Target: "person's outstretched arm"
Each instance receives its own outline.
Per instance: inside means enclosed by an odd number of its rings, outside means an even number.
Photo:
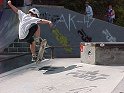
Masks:
[[[18,13],[18,10],[20,9],[16,8],[13,4],[12,6],[11,0],[9,0],[8,3],[8,4],[12,10],[16,13]]]
[[[38,23],[45,24],[49,24],[50,27],[54,26],[53,25],[51,21],[43,19],[40,20],[42,21],[38,21]]]

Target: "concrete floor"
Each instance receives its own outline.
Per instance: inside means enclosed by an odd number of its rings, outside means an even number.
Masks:
[[[124,93],[124,66],[103,66],[93,65],[82,63],[80,58],[68,58],[64,59],[54,59],[46,60],[42,62],[37,66],[33,63],[13,70],[2,74],[0,74],[0,93]],[[47,68],[41,68],[45,66],[49,67]]]

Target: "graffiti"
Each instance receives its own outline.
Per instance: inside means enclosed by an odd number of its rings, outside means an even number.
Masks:
[[[52,16],[52,19],[54,19],[56,21],[56,18],[57,20],[60,19],[58,23],[60,22],[60,23],[63,22],[65,24],[66,28],[70,31],[71,30],[71,27],[73,25],[74,28],[77,29],[76,24],[75,23],[78,22],[78,23],[82,23],[82,21],[74,21],[75,18],[76,18],[76,15],[74,15],[73,16],[71,14],[68,14],[68,19],[66,19],[67,17],[65,18],[65,16],[62,13],[61,16],[59,17],[57,15]],[[95,19],[94,18],[84,17],[84,21],[83,21],[84,24],[88,25],[86,27],[89,28],[92,25]],[[73,24],[71,25],[71,24]],[[50,18],[49,18],[50,19]]]
[[[103,30],[102,33],[106,36],[106,40],[110,42],[116,42],[116,38],[112,36],[110,32],[106,29],[107,30]]]
[[[90,92],[98,86],[88,86],[90,87],[86,87],[74,89],[70,90],[67,92],[65,93],[86,93]]]
[[[68,75],[72,75],[74,77],[82,78],[86,80],[92,81],[104,79],[108,79],[106,78],[110,75],[100,74],[99,71],[87,71],[77,70],[76,72],[72,72],[67,74]]]
[[[74,19],[76,16],[72,16],[71,14],[68,14],[68,23],[64,16],[63,13],[60,17],[60,21],[57,23],[62,22],[63,22],[68,30],[70,31],[71,29],[71,24],[73,24],[74,28],[77,29],[77,27],[76,27]]]
[[[78,21],[76,22],[86,24],[86,27],[89,28],[90,28],[93,23],[95,20],[95,18],[90,18],[86,16],[84,16],[84,20],[82,21]]]
[[[78,29],[78,33],[81,38],[84,42],[91,42],[92,40],[92,38],[87,35],[84,31],[83,29],[79,30]]]
[[[69,32],[70,30],[71,25],[70,27],[71,21],[75,29],[77,29],[76,24],[75,26],[74,18],[77,16],[72,16],[72,18],[70,13],[69,16]]]
[[[93,23],[94,22],[95,18],[84,17],[84,21],[74,21],[75,18],[76,18],[76,15],[74,15],[73,16],[71,14],[68,14],[69,17],[68,17],[68,20],[66,20],[63,14],[60,16],[60,21],[59,22],[64,22],[65,25],[66,27],[70,31],[71,30],[71,27],[73,25],[74,28],[77,29],[76,24],[75,24],[77,22],[77,23],[83,23],[87,25],[86,27],[89,28]],[[73,24],[71,25],[71,24]],[[68,24],[67,24],[68,23]]]
[[[88,56],[91,56],[92,54],[91,50],[88,51]]]
[[[71,89],[64,93],[83,93],[81,92],[86,93],[92,92],[95,88],[96,88],[98,87],[96,86],[89,86],[80,88]],[[55,87],[51,87],[53,86],[49,87],[51,86],[46,86],[42,88],[42,93],[57,93],[58,89]]]
[[[68,30],[68,25],[63,14],[62,14],[59,21],[58,22],[58,23],[63,22],[67,28]]]
[[[87,26],[88,29],[90,26],[91,26],[95,19],[94,18],[90,18],[86,16],[84,16],[84,24],[88,25]]]
[[[67,31],[71,31],[72,28],[77,29],[76,23],[81,23],[86,24],[86,27],[89,28],[93,23],[95,19],[96,18],[90,18],[86,16],[84,16],[84,20],[82,21],[77,21],[75,20],[76,16],[77,15],[73,15],[69,14],[68,15],[60,14],[61,15],[55,14],[51,15],[50,13],[46,12],[42,14],[42,18],[49,20],[51,20],[53,23],[57,21],[57,20],[59,21],[55,24],[62,23],[64,23],[65,27],[69,30]]]
[[[42,18],[47,20],[51,20],[53,23],[60,19],[59,15],[52,15],[47,12],[46,12],[42,14],[41,13]]]
[[[71,14],[68,14],[68,20],[66,19],[67,17],[65,18],[65,16],[62,14],[60,16],[59,15],[52,15],[47,12],[46,12],[42,14],[42,18],[47,19],[47,20],[50,20],[54,23],[57,21],[57,23],[56,24],[58,24],[58,23],[64,23],[66,27],[70,31],[71,30],[71,27],[73,25],[75,29],[77,29],[76,25],[75,24],[74,18],[76,17],[75,15],[73,16]],[[71,24],[73,24],[71,25]],[[58,21],[57,20],[58,20]]]
[[[42,16],[44,19],[51,20],[54,24],[56,21],[56,25],[54,26],[60,25],[64,25],[67,29],[69,31],[73,30],[71,29],[76,30],[77,29],[79,24],[82,24],[86,26],[86,28],[90,28],[93,24],[95,20],[95,18],[90,18],[86,16],[83,16],[83,19],[77,20],[77,15],[73,15],[69,13],[70,14],[51,14],[47,12],[46,12],[42,14]],[[87,35],[83,30],[83,29],[79,30],[78,29],[78,33],[83,41],[88,42],[92,42],[92,38]],[[103,33],[106,37],[106,40],[110,42],[116,42],[116,38],[112,36],[110,32],[106,29],[102,31],[102,35]],[[60,29],[60,26],[59,27]]]
[[[114,62],[116,59],[117,55],[115,54],[119,51],[118,50],[112,49],[107,49],[101,48],[100,51],[101,54],[99,55],[101,62]]]
[[[50,86],[52,87],[46,86],[42,88],[42,93],[52,93],[50,92],[55,93],[57,93],[55,91],[57,90],[56,87],[54,87]]]

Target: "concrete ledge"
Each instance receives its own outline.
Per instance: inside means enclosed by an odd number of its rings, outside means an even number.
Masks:
[[[83,52],[81,52],[81,56],[82,62],[91,64],[104,65],[124,65],[124,56],[123,58],[124,52],[124,43],[116,43],[112,42],[114,43],[80,43],[84,46],[83,48]]]

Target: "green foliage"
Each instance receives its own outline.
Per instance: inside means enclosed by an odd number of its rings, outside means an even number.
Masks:
[[[124,26],[124,7],[120,6],[117,6],[115,10],[116,12],[116,19],[115,24],[122,26]]]
[[[58,5],[60,5],[64,6],[64,7],[69,9],[80,13],[84,13],[85,9],[85,1],[89,1],[91,6],[92,6],[94,13],[94,17],[97,18],[104,20],[105,20],[105,13],[107,8],[109,4],[112,4],[116,14],[116,19],[114,23],[121,26],[124,26],[124,0],[62,0],[60,1],[59,1]]]
[[[63,0],[59,2],[58,5],[60,5],[64,6],[64,7],[74,11],[81,12],[83,11],[85,7],[82,6],[84,5],[82,1],[83,0]]]
[[[57,28],[54,28],[52,31],[53,34],[57,41],[63,46],[64,46],[65,51],[69,53],[73,52],[72,51],[72,49],[73,48],[69,47],[69,42],[67,37],[66,37],[62,34],[60,32]]]

